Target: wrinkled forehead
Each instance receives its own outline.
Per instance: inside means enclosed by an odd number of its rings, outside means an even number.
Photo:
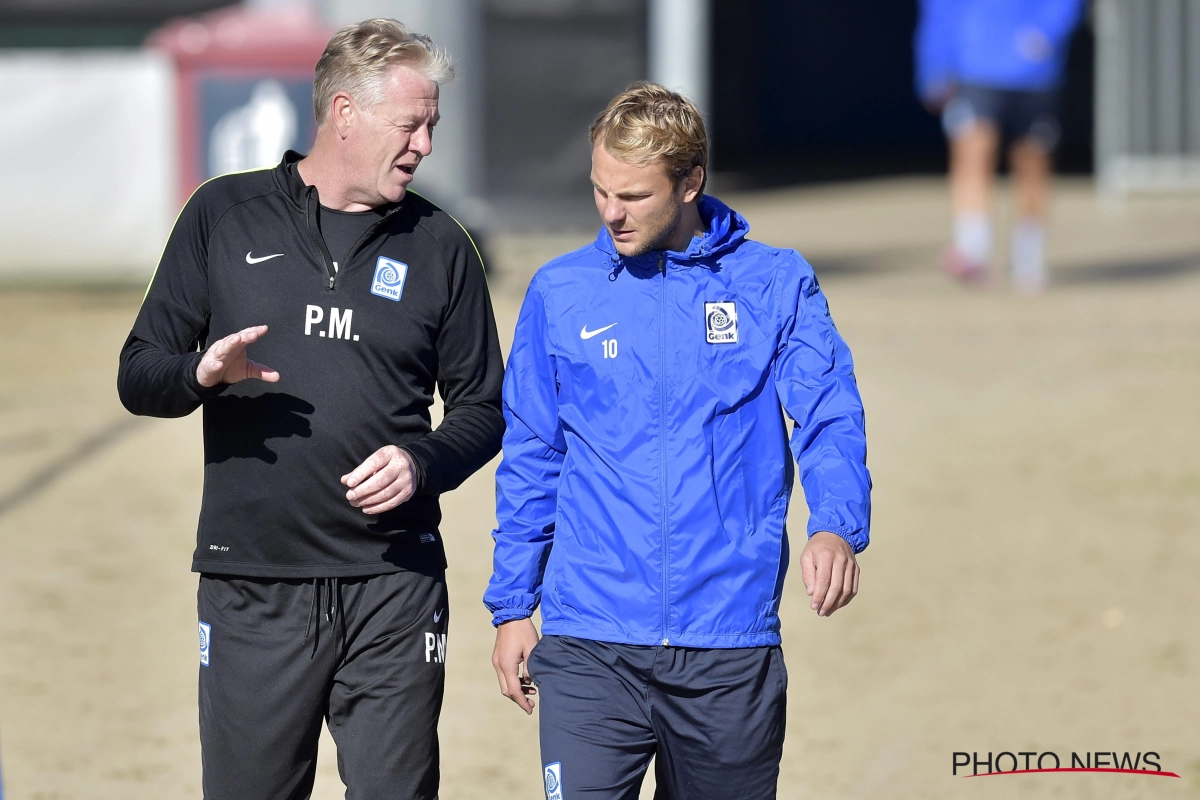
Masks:
[[[398,65],[390,68],[380,83],[380,104],[426,116],[431,115],[436,117],[440,92],[439,85],[412,68],[404,65]]]

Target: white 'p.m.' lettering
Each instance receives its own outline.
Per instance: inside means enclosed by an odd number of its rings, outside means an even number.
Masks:
[[[344,310],[344,313],[340,313],[339,309],[335,307],[331,309],[329,327],[329,338],[334,338],[351,339],[351,323],[353,311],[349,309]]]
[[[320,338],[341,339],[346,340],[359,341],[359,335],[352,333],[353,310],[331,307],[327,330],[318,328],[316,333]],[[317,305],[307,305],[305,315],[305,336],[311,336],[314,326],[320,325],[325,318],[325,310]]]
[[[447,634],[443,633],[439,634],[425,632],[425,658],[427,663],[444,663],[446,655]]]
[[[305,336],[311,335],[311,330],[313,325],[318,324],[324,319],[324,312],[321,307],[313,305],[306,305]]]

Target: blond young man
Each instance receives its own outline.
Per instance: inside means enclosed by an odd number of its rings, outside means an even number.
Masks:
[[[441,82],[453,76],[447,54],[394,20],[375,19],[342,29],[331,39],[316,68],[314,103],[319,132],[308,156],[289,152],[277,168],[217,178],[198,189],[180,216],[121,357],[118,385],[122,400],[133,413],[172,417],[204,408],[205,482],[193,570],[201,574],[198,593],[201,658],[199,694],[204,796],[216,800],[288,800],[312,793],[321,721],[328,720],[349,799],[436,798],[439,782],[437,725],[442,703],[448,615],[438,495],[458,485],[498,451],[503,424],[500,408],[502,362],[482,266],[468,236],[446,213],[407,189],[418,166],[431,152]],[[429,413],[436,385],[445,401],[444,421],[432,431]]]
[[[708,146],[702,115],[688,100],[658,85],[641,83],[615,98],[591,126],[593,194],[604,224],[595,243],[548,263],[534,276],[519,318],[504,383],[504,458],[497,475],[498,513],[493,576],[484,600],[498,629],[493,661],[502,692],[529,714],[535,692],[541,696],[541,742],[547,798],[636,798],[650,757],[655,756],[659,796],[682,800],[774,798],[784,735],[786,674],[781,652],[778,613],[789,555],[785,523],[793,476],[783,412],[796,420],[791,443],[810,510],[807,543],[799,560],[812,609],[824,617],[847,604],[859,590],[856,554],[868,544],[870,501],[863,414],[849,350],[835,329],[812,269],[799,254],[750,241],[745,219],[704,193]],[[543,624],[541,641],[530,617],[540,604]]]

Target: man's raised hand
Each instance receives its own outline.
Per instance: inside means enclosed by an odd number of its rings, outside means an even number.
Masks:
[[[268,331],[267,326],[262,325],[247,328],[222,338],[210,346],[197,367],[196,376],[200,385],[204,387],[212,387],[222,383],[231,384],[252,378],[275,383],[280,379],[279,373],[268,367],[248,359],[245,352],[246,346],[262,337]]]
[[[843,538],[828,532],[817,532],[810,537],[801,556],[802,575],[807,594],[811,597],[811,607],[820,616],[828,616],[849,603],[858,592],[859,568],[851,548]]]

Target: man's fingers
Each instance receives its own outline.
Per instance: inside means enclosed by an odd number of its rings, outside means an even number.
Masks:
[[[821,607],[831,584],[832,558],[828,553],[823,553],[814,559],[815,576],[813,582],[814,589],[811,594],[812,598],[811,608],[818,611]]]
[[[344,484],[353,489],[376,472],[386,466],[390,459],[384,451],[387,448],[382,448],[370,456],[361,464],[341,479]]]
[[[531,714],[533,710],[533,704],[522,689],[521,681],[518,674],[518,663],[507,665],[504,666],[505,672],[505,683],[509,690],[505,694],[528,714]]]
[[[501,694],[507,697],[510,696],[505,672],[500,663],[494,660],[493,661],[493,666],[497,676]]]
[[[269,382],[276,382],[279,378],[278,373],[269,368],[246,361],[245,375],[226,376],[224,372],[229,366],[237,364],[239,359],[244,357],[245,346],[259,339],[267,332],[267,325],[250,327],[224,337],[212,344],[206,352],[197,370],[197,379],[204,387],[212,387],[221,382],[236,382],[245,378],[256,377]],[[259,367],[262,374],[255,374],[253,367]]]
[[[806,549],[802,555],[801,560],[802,578],[807,594],[811,597],[815,590],[815,584],[816,572],[811,553]]]
[[[355,495],[354,499],[350,500],[351,505],[355,507],[365,509],[381,505],[389,501],[402,491],[402,487],[393,482],[385,484],[381,489],[368,495],[362,496]],[[347,495],[355,493],[352,492]]]
[[[857,579],[858,569],[857,565],[853,559],[849,559],[847,565],[843,582],[841,599],[838,608],[846,607],[853,600],[857,593]]]
[[[253,326],[245,328],[225,338],[228,340],[233,340],[233,344],[243,346],[252,343],[263,336],[267,331],[267,326],[264,325],[260,326]]]
[[[253,361],[247,360],[247,377],[259,379],[268,382],[277,382],[280,378],[279,373],[271,368]]]
[[[365,507],[362,509],[364,513],[372,515],[379,514],[392,509],[407,501],[411,495],[411,492],[401,490],[388,500],[382,503]]]
[[[355,486],[347,492],[347,499],[357,506],[366,505],[365,501],[390,487],[396,480],[398,476],[398,469],[389,462],[381,466],[375,472]]]
[[[827,616],[839,607],[841,601],[842,589],[845,576],[845,571],[841,556],[833,556],[829,561],[829,583],[822,602],[818,611],[818,616]]]

